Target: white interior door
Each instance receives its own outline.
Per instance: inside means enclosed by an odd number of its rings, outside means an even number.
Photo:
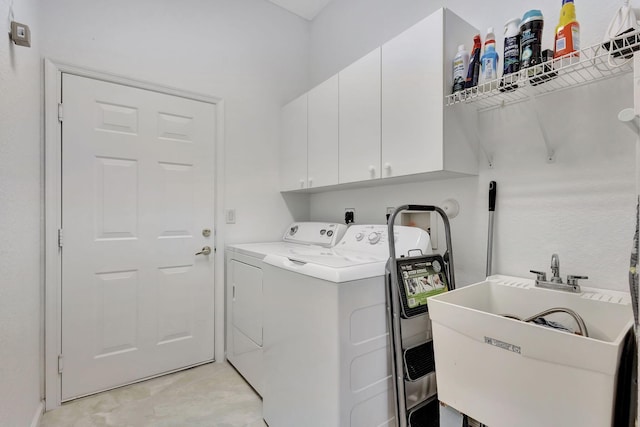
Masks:
[[[64,367],[62,374],[62,401],[122,385],[151,376],[212,360],[214,353],[214,281],[213,232],[208,238],[203,231],[214,226],[214,161],[216,106],[212,104],[63,73],[62,176],[62,348]],[[211,255],[196,255],[205,245],[212,248]]]

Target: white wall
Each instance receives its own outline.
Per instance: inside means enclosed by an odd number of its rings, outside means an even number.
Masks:
[[[43,18],[43,32],[48,36],[42,40],[42,55],[56,60],[168,86],[223,98],[225,102],[225,207],[237,209],[237,223],[227,229],[228,242],[277,238],[290,219],[286,205],[277,191],[277,153],[274,147],[278,144],[280,106],[307,85],[306,72],[308,49],[308,26],[307,22],[263,0],[190,0],[178,2],[145,0],[129,1],[63,0],[49,1],[41,0],[40,7]],[[260,221],[255,220],[256,212],[260,212]]]
[[[0,0],[0,32],[3,36],[0,43],[0,362],[0,426],[29,426],[40,410],[41,392],[41,278],[40,201],[41,197],[40,174],[41,161],[40,128],[41,79],[39,59],[39,45],[40,33],[36,0]],[[31,48],[14,46],[8,38],[11,2],[15,20],[30,25],[33,39]]]
[[[490,169],[484,157],[479,159],[481,169],[478,177],[389,186],[367,189],[319,193],[311,196],[311,219],[341,220],[345,207],[355,207],[357,222],[384,222],[385,207],[408,203],[439,204],[446,198],[456,198],[461,206],[461,215],[451,221],[458,284],[462,285],[483,279],[485,271],[487,236],[487,201],[488,181],[495,180],[498,184],[498,200],[495,218],[495,239],[493,272],[528,277],[530,269],[549,271],[551,253],[560,254],[561,274],[589,275],[590,279],[583,285],[622,290],[627,290],[629,257],[632,244],[635,208],[635,140],[632,134],[616,120],[617,112],[633,105],[631,75],[578,89],[573,89],[539,99],[542,120],[557,151],[556,163],[546,164],[546,150],[529,103],[523,103],[481,114],[480,138],[486,149],[494,155],[494,167]],[[467,0],[432,2],[424,0],[336,0],[311,24],[311,83],[317,84],[439,7],[446,6],[484,32],[492,25],[499,35],[504,22],[527,11],[520,3],[489,0],[480,4]],[[599,42],[618,5],[592,0],[581,0],[576,6],[585,46]],[[544,45],[550,47],[561,4],[555,0],[541,0],[536,3],[546,17]]]
[[[149,82],[222,98],[225,104],[224,174],[222,178],[222,206],[218,206],[218,213],[227,208],[236,208],[236,224],[226,226],[222,220],[217,232],[217,246],[221,249],[222,243],[278,239],[286,225],[294,218],[306,218],[308,214],[308,196],[283,198],[278,191],[278,147],[280,130],[280,106],[307,86],[308,22],[264,0],[188,0],[184,1],[124,0],[103,1],[91,0],[43,0],[39,3],[42,16],[42,54],[57,61],[117,74]],[[218,249],[216,280],[217,309],[216,316],[216,359],[223,360],[223,251]]]

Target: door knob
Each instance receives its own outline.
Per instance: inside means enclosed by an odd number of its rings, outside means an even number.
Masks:
[[[196,253],[195,255],[210,255],[212,250],[210,246],[204,246],[201,251]]]

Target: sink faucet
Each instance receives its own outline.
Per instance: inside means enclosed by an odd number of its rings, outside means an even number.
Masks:
[[[583,276],[567,275],[567,284],[563,283],[560,273],[559,258],[558,254],[553,254],[551,258],[551,268],[552,276],[548,281],[545,272],[530,270],[530,272],[536,274],[535,286],[549,289],[560,290],[576,293],[582,292],[578,283],[578,279],[588,279],[588,276]]]
[[[554,253],[551,258],[551,268],[552,276],[550,280],[550,282],[554,283],[558,283],[560,284],[562,283],[562,279],[559,274],[560,269],[559,262],[559,255]]]

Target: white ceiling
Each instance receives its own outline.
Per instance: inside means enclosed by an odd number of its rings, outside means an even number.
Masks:
[[[289,11],[310,21],[314,19],[317,14],[333,0],[268,0],[271,2]]]

